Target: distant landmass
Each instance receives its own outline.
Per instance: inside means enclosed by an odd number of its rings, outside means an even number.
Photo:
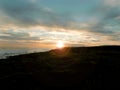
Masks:
[[[14,56],[10,56],[6,59],[1,59],[0,62],[0,90],[7,90],[5,89],[12,90],[34,90],[55,89],[74,89],[78,88],[81,90],[105,89],[109,89],[114,88],[112,89],[119,88],[120,90],[120,46],[97,46],[95,47],[66,47],[62,49],[56,49],[44,52],[39,52]]]

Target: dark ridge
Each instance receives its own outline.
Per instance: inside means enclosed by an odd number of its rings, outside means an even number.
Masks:
[[[62,49],[59,49],[51,50],[47,52],[35,53],[20,55],[16,56],[12,56],[7,59],[1,59],[0,62],[0,90],[8,90],[12,89],[17,90],[35,90],[54,89],[72,89],[78,88],[82,90],[104,89],[109,89],[114,88],[112,89],[119,88],[120,90],[120,82],[119,84],[120,78],[120,46],[98,46],[94,47],[66,47]]]

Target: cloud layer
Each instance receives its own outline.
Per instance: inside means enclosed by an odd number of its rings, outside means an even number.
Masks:
[[[67,26],[68,21],[70,21],[70,19],[67,19],[70,17],[64,17],[63,15],[59,15],[59,14],[51,10],[50,8],[44,7],[41,6],[36,3],[33,3],[33,0],[10,0],[12,1],[6,0],[1,0],[0,2],[0,6],[1,12],[5,15],[6,15],[7,18],[5,19],[9,19],[11,20],[10,22],[19,26],[25,26],[23,27],[30,26],[40,25],[51,26],[56,26],[54,25],[61,26]]]
[[[97,45],[104,44],[120,44],[120,25],[119,27],[120,19],[120,0],[84,0],[86,1],[80,0],[30,0],[0,0],[0,40],[5,41],[26,41],[45,42],[54,42],[58,40],[63,40],[69,42],[70,45],[72,41],[73,42],[77,44],[83,44],[87,45],[89,43],[93,43]],[[38,28],[36,30],[36,27],[40,27]],[[75,31],[74,33],[72,32]],[[107,43],[102,43],[105,42]]]

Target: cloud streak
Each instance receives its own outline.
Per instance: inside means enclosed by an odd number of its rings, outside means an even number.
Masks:
[[[11,23],[12,23],[16,25],[17,24],[19,26],[25,26],[23,27],[30,26],[40,25],[51,26],[57,26],[55,25],[63,27],[64,25],[64,27],[68,25],[67,24],[70,20],[70,19],[67,15],[67,17],[62,16],[64,15],[60,15],[56,13],[49,8],[45,7],[42,7],[38,5],[35,3],[31,2],[31,0],[10,0],[12,1],[6,0],[1,0],[0,2],[0,6],[1,12],[5,14],[10,20],[11,18]]]
[[[120,28],[119,25],[120,21],[119,20],[120,12],[120,8],[119,4],[120,6],[120,1],[118,0],[104,0],[103,4],[101,5],[103,6],[99,6],[96,10],[97,13],[102,14],[99,18],[96,24],[95,24],[91,27],[91,31],[92,29],[93,31],[109,35],[116,33],[119,29]]]
[[[22,40],[27,41],[25,40],[30,41],[40,41],[42,40],[38,37],[31,37],[29,33],[25,32],[21,32],[12,30],[7,30],[9,31],[1,32],[0,31],[1,35],[0,33],[0,39],[3,40],[18,40],[16,41]]]
[[[67,1],[61,0],[51,0],[54,2],[52,2],[48,0],[40,0],[42,1],[34,0],[0,0],[0,40],[17,41],[23,41],[47,42],[52,41],[54,42],[61,39],[61,40],[65,40],[70,43],[74,42],[75,43],[83,45],[83,44],[92,43],[100,44],[106,41],[109,45],[110,43],[107,42],[112,42],[114,41],[119,43],[120,39],[118,34],[120,29],[119,22],[120,24],[120,1],[118,0],[91,0],[91,3],[87,0],[84,3],[83,0],[77,0],[73,1],[65,0]],[[44,27],[42,28],[37,28],[37,30],[36,31],[36,27]],[[12,28],[17,27],[16,30]],[[23,28],[24,30],[20,29]],[[71,32],[74,31],[76,32]]]

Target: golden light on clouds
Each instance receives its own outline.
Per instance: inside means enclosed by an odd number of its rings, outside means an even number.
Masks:
[[[111,36],[107,36],[107,35],[94,32],[90,32],[89,30],[80,30],[68,28],[52,27],[43,26],[27,27],[21,27],[9,25],[8,26],[2,27],[0,29],[1,29],[0,34],[0,47],[13,47],[11,46],[20,47],[29,47],[34,48],[38,47],[43,48],[61,48],[69,46],[93,46],[98,45],[113,44],[117,45],[120,44],[120,42],[116,41],[113,41]]]

